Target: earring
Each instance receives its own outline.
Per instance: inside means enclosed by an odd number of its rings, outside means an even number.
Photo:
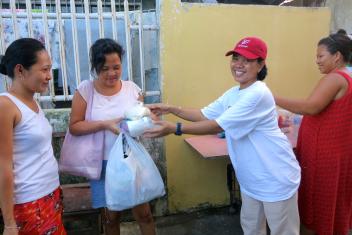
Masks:
[[[22,82],[25,81],[25,77],[23,75],[19,75],[20,82],[21,80]]]

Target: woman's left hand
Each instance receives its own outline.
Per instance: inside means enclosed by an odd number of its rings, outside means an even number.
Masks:
[[[173,123],[166,121],[155,121],[154,123],[155,127],[151,129],[146,130],[143,135],[145,137],[151,138],[158,137],[162,137],[172,133],[175,133],[176,129],[176,125]]]
[[[117,135],[118,135],[120,131],[118,127],[118,123],[122,121],[124,119],[122,118],[117,118],[115,119],[114,119],[103,121],[104,129],[108,130]]]

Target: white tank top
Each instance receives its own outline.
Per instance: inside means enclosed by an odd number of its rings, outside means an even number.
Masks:
[[[14,129],[13,136],[13,161],[14,183],[14,200],[15,204],[25,203],[36,200],[54,191],[59,185],[58,167],[57,162],[53,154],[53,151],[51,143],[52,139],[52,128],[38,104],[39,113],[37,113],[32,110],[16,97],[8,93],[2,93],[0,96],[6,96],[17,106],[21,113],[21,119]]]

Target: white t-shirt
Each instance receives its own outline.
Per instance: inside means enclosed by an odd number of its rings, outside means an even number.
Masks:
[[[297,191],[300,181],[300,168],[287,138],[278,127],[277,114],[274,100],[270,91],[262,81],[257,81],[250,86],[244,89],[240,90],[238,86],[231,88],[219,98],[209,105],[201,110],[204,116],[208,119],[215,120],[225,131],[226,138],[229,154],[236,173],[237,178],[243,193],[257,200],[268,202],[274,202],[288,199]]]
[[[125,111],[137,103],[140,95],[141,90],[136,84],[131,81],[125,81],[121,80],[122,86],[120,91],[114,95],[110,96],[105,96],[99,93],[94,89],[94,93],[92,111],[92,120],[107,120],[119,118],[124,116]],[[104,142],[104,160],[107,160],[111,149],[117,138],[117,135],[106,129],[104,132],[105,137]],[[89,84],[90,80],[86,80],[81,82],[78,88],[79,92],[86,102],[87,101],[88,95]]]

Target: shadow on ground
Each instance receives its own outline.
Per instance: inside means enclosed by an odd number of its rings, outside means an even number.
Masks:
[[[244,235],[240,226],[240,221],[239,214],[229,214],[229,207],[225,207],[223,208],[209,209],[196,212],[173,215],[155,218],[157,230],[157,235]],[[140,235],[138,225],[134,222],[122,222],[121,225],[121,235]]]

